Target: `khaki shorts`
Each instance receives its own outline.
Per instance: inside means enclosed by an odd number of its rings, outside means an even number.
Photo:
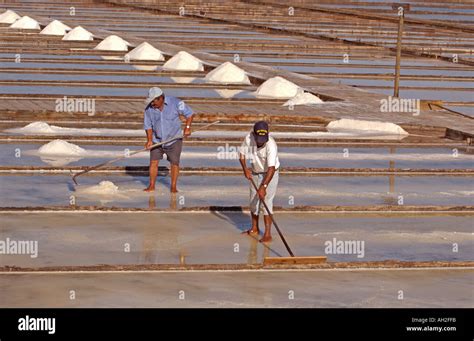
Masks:
[[[183,140],[179,139],[171,145],[167,146],[159,146],[154,148],[150,150],[150,161],[158,160],[162,160],[165,153],[168,161],[173,165],[179,165],[180,161],[180,157],[182,149]]]
[[[276,170],[271,180],[266,189],[266,194],[265,201],[268,207],[271,214],[273,214],[273,201],[277,190],[279,178],[279,170]],[[269,215],[265,208],[263,204],[260,200],[257,193],[254,188],[250,182],[250,208],[251,212],[255,215],[259,215],[259,213],[263,213],[265,215]],[[252,173],[252,177],[258,188],[265,177],[266,173]]]

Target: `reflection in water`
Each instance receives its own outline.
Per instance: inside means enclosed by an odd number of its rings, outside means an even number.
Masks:
[[[132,65],[133,68],[137,70],[144,71],[154,71],[158,69],[158,65]]]
[[[40,156],[40,158],[43,162],[48,164],[52,166],[59,167],[65,166],[71,163],[76,162],[82,159],[82,157],[69,157],[61,156],[57,155],[59,156]]]

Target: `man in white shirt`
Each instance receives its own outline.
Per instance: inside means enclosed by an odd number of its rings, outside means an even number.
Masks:
[[[278,157],[277,145],[274,139],[269,136],[269,129],[268,124],[264,121],[260,121],[254,124],[253,131],[246,136],[241,146],[240,155],[240,161],[244,174],[247,179],[253,179],[259,191],[255,190],[250,182],[250,207],[252,219],[252,227],[244,233],[257,236],[260,232],[259,227],[259,213],[264,213],[265,232],[259,242],[272,242],[271,232],[272,220],[260,200],[265,200],[271,214],[273,214],[273,200],[275,196],[278,184],[280,163]],[[247,168],[247,158],[251,163],[251,168]]]

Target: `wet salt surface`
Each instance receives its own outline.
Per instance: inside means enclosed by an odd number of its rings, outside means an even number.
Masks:
[[[399,308],[416,307],[421,308],[472,307],[472,284],[474,277],[473,270],[410,270],[393,271],[379,270],[361,271],[355,270],[351,271],[271,272],[260,273],[252,272],[222,272],[151,273],[139,274],[135,273],[107,274],[41,274],[1,275],[3,285],[0,289],[2,299],[1,307],[42,307],[46,308],[57,307],[102,307],[115,308],[119,307],[204,308],[292,308],[377,308]],[[83,294],[80,299],[70,300],[68,295],[58,295],[58,292],[69,292],[71,288]],[[401,300],[394,299],[394,294],[401,288],[410,293]],[[181,290],[185,291],[187,300],[178,300],[175,294]],[[291,288],[296,294],[294,300],[288,300],[288,292]],[[348,283],[358,283],[354,285],[348,291]]]
[[[28,255],[4,255],[0,260],[0,265],[37,267],[44,266],[113,264],[177,264],[183,255],[187,264],[243,263],[255,264],[262,261],[264,256],[285,256],[287,252],[275,232],[274,242],[266,246],[240,233],[249,227],[250,216],[246,213],[219,212],[221,213],[37,213],[14,214],[2,213],[2,236],[15,240],[38,240],[38,258],[32,258]],[[474,256],[474,237],[471,224],[471,216],[418,216],[329,214],[278,214],[274,215],[295,253],[300,256],[326,255],[329,261],[371,261],[393,259],[409,261],[438,260],[472,260]],[[349,254],[336,254],[327,248],[327,241],[334,242],[334,238],[341,241],[364,241],[356,251]],[[452,243],[458,243],[458,252],[452,252]],[[124,243],[130,244],[130,252],[124,252]],[[234,252],[234,243],[239,243],[239,252]]]
[[[283,168],[288,167],[346,168],[390,168],[435,169],[474,169],[474,155],[468,154],[462,149],[457,149],[457,155],[453,149],[445,148],[393,148],[392,152],[389,148],[356,148],[349,146],[325,148],[279,147],[279,157]],[[44,166],[51,165],[74,166],[82,165],[87,166],[92,166],[123,155],[126,150],[132,151],[140,149],[140,146],[87,145],[75,142],[88,153],[79,157],[51,156],[41,156],[36,152],[44,144],[0,144],[0,164],[12,166]],[[239,167],[238,160],[225,158],[221,151],[226,151],[225,146],[207,147],[185,146],[181,156],[181,166],[186,167]],[[147,166],[149,161],[149,154],[145,152],[116,162],[111,165],[117,166]],[[168,161],[162,161],[160,166],[169,166]],[[21,152],[20,157],[16,157],[17,149]],[[230,144],[226,150],[231,151]]]
[[[157,189],[153,196],[142,191],[148,184],[148,176],[114,176],[101,174],[93,176],[81,176],[76,179],[80,185],[75,187],[69,175],[46,175],[18,176],[12,175],[0,177],[1,198],[0,205],[8,207],[69,205],[71,195],[75,196],[76,205],[96,205],[145,208],[150,207],[167,208],[171,207],[220,206],[247,206],[249,198],[249,184],[243,176],[226,176],[190,175],[181,177],[178,186],[180,190],[178,201],[170,201],[169,189],[170,185],[170,176],[159,176],[157,180]],[[474,205],[474,190],[471,177],[428,176],[422,177],[394,176],[391,181],[390,176],[329,176],[286,176],[282,173],[274,206],[292,207],[302,205],[397,205],[402,199],[404,205]],[[111,181],[119,189],[114,192],[87,192],[91,186],[96,186],[103,180]]]

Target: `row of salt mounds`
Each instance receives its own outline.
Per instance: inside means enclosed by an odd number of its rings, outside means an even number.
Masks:
[[[201,60],[197,58],[185,51],[180,51],[166,62],[163,66],[163,70],[168,70],[191,71],[203,71],[204,69],[203,65]]]
[[[164,57],[162,52],[147,42],[143,42],[131,51],[124,56],[125,60],[143,60],[160,61],[164,61]]]
[[[39,154],[46,155],[73,155],[78,156],[86,154],[86,150],[74,144],[64,141],[65,140],[56,139],[42,146],[38,149]]]
[[[324,102],[318,97],[310,93],[301,91],[294,97],[289,100],[283,104],[283,106],[298,105],[319,104]]]
[[[230,62],[225,62],[207,74],[204,78],[209,82],[215,83],[234,84],[242,84],[251,85],[250,81],[245,71]]]
[[[259,86],[255,92],[255,95],[259,98],[279,98],[288,99],[293,98],[299,94],[302,90],[299,86],[281,77],[277,76],[267,80]]]
[[[114,51],[128,51],[128,47],[131,46],[129,43],[120,37],[116,35],[112,35],[108,36],[93,49],[99,50]]]
[[[27,29],[40,29],[40,25],[39,25],[38,21],[27,16],[23,16],[9,26],[10,28]]]
[[[330,132],[339,131],[359,131],[379,133],[393,134],[400,135],[409,135],[403,128],[396,124],[390,122],[372,121],[363,120],[347,119],[340,119],[335,121],[331,121],[326,127]]]
[[[17,13],[11,10],[6,10],[5,12],[0,15],[0,23],[8,24],[12,24],[16,21],[21,18]]]
[[[45,27],[40,33],[40,34],[49,35],[53,35],[62,36],[66,34],[71,28],[60,21],[56,20],[54,20]]]
[[[66,34],[64,36],[61,40],[74,41],[91,41],[94,39],[92,33],[91,33],[80,26],[76,27]]]

